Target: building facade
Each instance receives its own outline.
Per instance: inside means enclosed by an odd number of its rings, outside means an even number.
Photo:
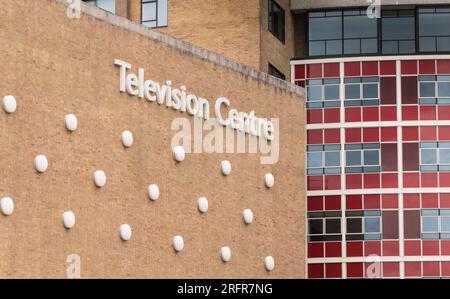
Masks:
[[[372,277],[395,278],[450,277],[450,185],[450,34],[450,1],[382,1],[370,6],[364,1],[291,1],[292,10],[299,16],[295,21],[295,36],[305,36],[304,40],[296,43],[296,58],[292,59],[292,81],[307,89],[307,270],[309,278],[368,278]]]
[[[305,277],[304,240],[304,189],[304,115],[303,89],[220,55],[138,24],[100,8],[82,3],[79,12],[65,0],[4,0],[0,8],[0,67],[1,71],[0,144],[2,149],[0,191],[0,278],[301,278]],[[260,159],[272,152],[237,152],[236,143],[222,152],[203,147],[210,132],[195,114],[197,103],[209,108],[212,124],[253,113],[261,119],[279,119],[279,151],[275,163],[263,164]],[[189,134],[182,144],[186,155],[174,148],[173,138],[181,132],[181,123]],[[221,132],[235,137],[235,131],[227,124]],[[183,109],[179,105],[181,100],[189,105]],[[106,1],[95,1],[99,7]],[[118,1],[114,7],[120,14]]]

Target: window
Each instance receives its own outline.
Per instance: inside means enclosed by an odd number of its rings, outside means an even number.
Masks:
[[[425,75],[423,76],[419,76],[419,103],[423,105],[427,105],[428,104],[432,105],[441,104],[450,104],[450,76],[441,76]]]
[[[346,240],[381,240],[381,211],[346,211],[346,225],[347,231]]]
[[[361,10],[346,10],[343,12],[344,48],[344,54],[363,54],[378,53],[378,48],[377,39],[378,35],[377,20],[376,18],[368,18],[366,10]]]
[[[427,171],[438,172],[450,172],[450,142],[421,142],[420,145],[420,170],[425,172]]]
[[[345,147],[346,158],[346,162],[345,173],[367,173],[380,172],[380,143],[366,143],[364,144],[346,144]]]
[[[342,212],[308,212],[308,241],[337,241],[342,239],[341,230],[341,220]]]
[[[83,1],[96,6],[102,9],[112,13],[114,14],[115,12],[115,4],[116,0],[83,0]]]
[[[273,0],[269,0],[269,7],[268,30],[282,42],[285,43],[285,13],[284,9]]]
[[[420,52],[441,52],[450,51],[450,8],[419,8],[418,12],[419,30],[419,36]]]
[[[271,75],[280,79],[285,80],[286,78],[284,74],[271,64],[269,63],[268,69],[269,71],[269,75]]]
[[[384,10],[382,13],[381,27],[382,25],[382,50],[383,54],[403,54],[414,53],[416,52],[415,39],[415,10]]]
[[[344,106],[370,106],[379,105],[379,77],[348,77],[344,79],[345,89],[345,97]]]
[[[439,209],[441,210],[433,209],[424,209],[421,213],[421,217],[422,239],[450,239],[450,210],[446,209]]]
[[[340,82],[340,78],[330,78],[328,79],[315,79],[307,80],[307,108],[337,107],[341,107],[340,100],[340,87],[339,89]]]
[[[340,151],[341,147],[339,143],[334,145],[315,145],[307,146],[307,175],[326,174],[341,174]]]
[[[141,24],[151,28],[163,27],[168,25],[168,0],[141,0]]]
[[[313,12],[309,13],[309,56],[342,55],[342,11],[328,11],[326,12]]]

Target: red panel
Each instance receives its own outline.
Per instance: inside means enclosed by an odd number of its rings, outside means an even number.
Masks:
[[[421,256],[421,241],[419,240],[405,240],[404,243],[405,249],[404,247],[405,252],[405,256]]]
[[[341,210],[341,196],[339,195],[333,195],[329,196],[325,196],[325,210]]]
[[[450,187],[450,173],[439,173],[439,186],[442,187]]]
[[[296,65],[295,68],[295,79],[304,79],[305,77],[305,65]]]
[[[419,187],[419,182],[420,178],[419,173],[404,173],[403,175],[404,187],[407,188],[412,188]]]
[[[364,210],[375,209],[380,209],[380,195],[376,194],[372,194],[370,195],[364,195]]]
[[[346,198],[346,209],[349,210],[362,210],[362,195],[347,195]]]
[[[381,141],[385,142],[394,141],[396,142],[397,140],[397,128],[395,127],[382,127],[381,130]]]
[[[419,74],[434,74],[436,73],[435,60],[423,60],[419,61]]]
[[[369,61],[365,62],[362,62],[362,74],[365,76],[378,75],[378,61]]]
[[[402,109],[402,120],[418,120],[418,106],[404,106]]]
[[[381,121],[396,121],[397,119],[397,111],[395,106],[382,106],[381,105],[380,110]]]
[[[421,187],[437,187],[438,185],[438,174],[436,173],[422,173],[421,176]]]
[[[406,76],[408,77],[403,77],[401,78],[402,86],[402,91],[401,89],[402,97],[402,104],[417,104],[418,102],[418,78],[415,76]]]
[[[380,188],[380,174],[364,174],[364,188],[368,189],[373,188]]]
[[[399,254],[399,242],[397,241],[382,241],[383,251],[383,256],[398,256]]]
[[[404,208],[420,208],[420,195],[418,194],[404,194]]]
[[[395,277],[395,278],[399,277],[399,263],[397,262],[384,262],[383,265],[383,277]]]
[[[395,75],[396,73],[396,62],[394,61],[381,61],[380,64],[380,74],[383,75]]]
[[[405,61],[401,61],[401,73],[404,74],[417,74],[417,61],[415,60],[403,60]]]
[[[340,76],[339,63],[326,63],[328,64],[324,64],[324,77],[338,77]]]
[[[423,120],[436,120],[436,106],[420,106],[420,119]]]
[[[313,124],[322,123],[323,119],[322,114],[323,109],[308,109],[307,112],[307,123],[309,124]]]
[[[349,189],[362,189],[362,175],[360,174],[348,174],[350,175],[346,175],[346,188]]]
[[[308,264],[308,278],[324,278],[324,264]]]
[[[436,141],[437,139],[437,128],[435,127],[420,127],[420,137],[421,141]]]
[[[307,144],[323,144],[323,130],[308,130],[307,133]]]
[[[397,209],[398,207],[398,198],[397,194],[383,194],[382,197],[382,209]]]
[[[361,129],[359,128],[347,128],[349,129],[345,129],[346,143],[360,143],[361,141]]]
[[[322,76],[322,64],[310,64],[308,65],[307,66],[307,77],[310,78],[321,78]]]
[[[307,199],[307,207],[308,211],[320,211],[324,210],[323,199],[323,197],[321,196],[308,196]]]
[[[308,243],[308,258],[323,258],[324,256],[324,243],[322,242],[318,243]]]
[[[381,256],[381,242],[379,241],[365,241],[364,244],[364,252],[365,256],[376,255]]]
[[[405,262],[405,277],[422,277],[421,264],[421,262]]]
[[[450,262],[441,262],[441,276],[444,277],[450,277]]]
[[[347,256],[350,257],[358,257],[363,256],[363,242],[347,242]]]
[[[360,62],[346,62],[344,67],[345,69],[345,76],[360,76]]]
[[[363,263],[348,263],[346,264],[347,270],[347,277],[350,278],[363,278],[364,276],[364,267]]]
[[[363,142],[379,142],[379,128],[363,128]]]
[[[379,112],[378,107],[364,107],[363,110],[363,121],[379,121]]]
[[[360,122],[361,120],[361,107],[352,107],[350,108],[345,108],[345,121],[348,122]]]
[[[321,175],[317,176],[307,176],[307,180],[308,190],[312,191],[315,190],[323,190],[323,176]]]
[[[438,106],[438,120],[450,120],[450,106]]]
[[[422,194],[422,208],[438,208],[438,194],[434,193],[426,193]]]
[[[403,136],[403,141],[417,141],[419,140],[418,127],[404,127],[402,128]]]
[[[341,189],[341,176],[339,175],[325,175],[325,190],[336,190]]]
[[[448,193],[441,193],[440,196],[440,207],[441,209],[446,208],[446,209],[450,208],[450,194]]]
[[[428,255],[435,256],[439,255],[439,240],[423,240],[422,243],[423,251],[423,255],[426,256]]]
[[[440,275],[439,266],[439,262],[423,262],[423,277],[439,277]]]
[[[450,255],[450,240],[442,240],[441,243],[441,255]]]
[[[450,74],[450,60],[438,60],[437,63],[437,73],[440,74]]]
[[[325,129],[324,132],[324,143],[333,144],[340,143],[340,129]]]
[[[327,263],[326,265],[325,263],[326,273],[325,277],[328,278],[342,278],[342,265],[339,263]]]
[[[327,123],[339,123],[340,121],[340,109],[338,108],[335,108],[331,109],[324,109],[324,122]]]
[[[342,256],[341,243],[342,242],[326,242],[325,245],[325,257],[340,257]]]
[[[382,188],[398,188],[398,177],[397,173],[383,173],[381,174],[382,182]]]

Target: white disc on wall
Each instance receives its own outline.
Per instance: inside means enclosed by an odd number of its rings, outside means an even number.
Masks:
[[[267,256],[264,261],[265,267],[267,271],[273,271],[275,266],[275,262],[273,257],[271,256]]]
[[[120,236],[123,241],[127,241],[131,239],[132,234],[132,230],[130,226],[127,224],[124,224],[120,225]]]
[[[173,247],[175,251],[179,252],[183,250],[184,248],[184,242],[183,238],[179,235],[175,236],[174,235],[173,242]]]
[[[77,118],[74,114],[67,114],[64,118],[64,122],[67,130],[71,131],[72,132],[76,130],[78,125]]]
[[[101,170],[98,170],[94,172],[94,182],[96,186],[100,188],[104,186],[106,183],[106,176],[105,172]]]
[[[208,210],[208,205],[209,207],[208,201],[206,197],[200,197],[198,200],[198,210],[202,213],[206,213]]]
[[[253,214],[252,210],[248,209],[245,209],[243,212],[243,219],[246,224],[251,224],[253,221]]]
[[[48,167],[48,161],[45,155],[39,155],[35,157],[35,168],[38,172],[42,173],[46,171]]]
[[[265,184],[266,187],[268,188],[272,188],[274,185],[275,180],[273,175],[271,173],[267,173],[264,178]]]
[[[227,246],[225,246],[221,248],[221,258],[223,262],[229,262],[231,259],[231,249]]]
[[[173,153],[174,159],[178,162],[182,162],[185,158],[185,151],[183,147],[181,146],[177,146],[173,148]]]
[[[227,160],[225,160],[221,162],[221,170],[223,175],[226,176],[230,175],[231,171],[231,163]]]
[[[3,215],[8,216],[12,215],[12,214],[14,210],[14,205],[13,200],[9,197],[5,197],[0,200],[0,208]]]
[[[8,113],[13,113],[16,111],[17,105],[15,98],[11,95],[6,95],[8,96],[3,97],[3,109]]]
[[[70,229],[74,227],[75,223],[75,216],[73,212],[71,211],[66,211],[65,213],[64,211],[62,218],[64,227],[67,229]]]
[[[128,131],[123,131],[121,135],[122,141],[124,147],[131,147],[133,143],[133,136],[131,132],[127,130]]]
[[[148,195],[150,199],[154,201],[159,199],[160,195],[160,191],[158,186],[155,184],[150,184],[148,188]]]

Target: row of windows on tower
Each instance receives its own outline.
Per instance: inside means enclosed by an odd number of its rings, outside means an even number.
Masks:
[[[309,56],[376,54],[406,54],[417,53],[446,52],[450,51],[450,7],[419,7],[415,9],[399,10],[383,10],[380,18],[368,17],[366,9],[356,9],[310,12],[308,18]]]
[[[146,26],[151,28],[162,27],[167,26],[168,22],[168,0],[141,0],[141,23]],[[116,13],[116,0],[83,0],[83,1],[94,5],[98,7],[114,14]]]

